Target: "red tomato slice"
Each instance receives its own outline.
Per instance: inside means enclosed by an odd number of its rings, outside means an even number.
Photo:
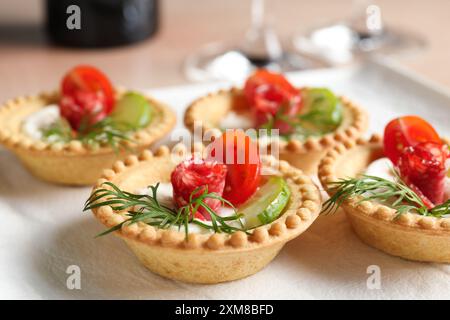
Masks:
[[[255,192],[259,185],[260,181],[261,162],[259,158],[257,145],[250,137],[246,136],[242,130],[227,130],[221,137],[212,142],[208,148],[208,158],[223,163],[227,164],[227,172],[223,197],[235,206],[242,204]]]
[[[113,88],[107,77],[100,71],[92,66],[80,65],[69,71],[62,80],[61,89],[61,93],[62,97],[60,103],[61,115],[66,118],[74,129],[78,130],[82,121],[87,120],[88,124],[92,124],[102,119],[112,111],[115,101]]]
[[[405,148],[410,146],[414,146],[422,142],[433,142],[443,144],[438,134],[430,124],[418,116],[404,116],[393,120],[385,127],[384,136],[384,154],[396,165]]]
[[[282,74],[274,73],[264,69],[258,69],[255,73],[248,78],[245,84],[244,91],[248,101],[254,101],[255,93],[258,87],[262,85],[270,84],[278,87],[282,89],[287,93],[293,95],[298,93],[294,86],[292,86],[286,78]]]

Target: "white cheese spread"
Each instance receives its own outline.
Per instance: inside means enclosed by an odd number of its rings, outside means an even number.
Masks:
[[[225,129],[245,129],[250,128],[253,126],[253,122],[252,118],[248,115],[247,114],[237,113],[233,111],[229,111],[224,118],[222,118],[219,124],[220,128]]]
[[[36,140],[42,140],[43,136],[42,131],[43,129],[47,128],[56,122],[60,117],[59,108],[56,104],[52,104],[45,107],[38,111],[31,114],[25,118],[22,124],[22,131],[30,137]]]

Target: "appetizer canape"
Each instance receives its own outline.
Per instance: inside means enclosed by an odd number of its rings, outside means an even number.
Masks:
[[[15,153],[29,171],[37,177],[51,182],[74,185],[92,185],[100,176],[103,169],[111,166],[116,160],[125,158],[129,153],[141,151],[169,132],[175,124],[175,115],[169,108],[157,101],[136,92],[115,90],[106,76],[94,67],[82,65],[74,68],[67,73],[62,80],[60,91],[51,94],[43,93],[36,96],[19,97],[8,102],[0,108],[0,143]]]
[[[139,157],[129,156],[125,160],[116,162],[111,170],[107,170],[98,182],[85,206],[84,210],[92,210],[97,219],[109,228],[102,235],[112,232],[123,239],[144,265],[152,271],[167,278],[194,283],[218,283],[242,278],[258,272],[274,258],[286,242],[298,236],[310,226],[320,212],[321,202],[319,191],[307,176],[284,161],[278,161],[273,156],[259,155],[255,143],[241,131],[228,131],[207,148],[197,145],[191,154],[182,144],[175,146],[172,153],[165,147],[161,147],[154,155],[146,150]],[[235,160],[244,154],[243,161]],[[229,156],[225,161],[225,153]]]
[[[204,136],[213,132],[217,135],[226,128],[246,128],[265,129],[268,135],[258,135],[258,142],[268,148],[274,147],[279,149],[280,158],[309,174],[316,173],[319,161],[331,147],[343,141],[357,139],[367,128],[367,116],[365,112],[347,99],[342,97],[337,97],[331,90],[324,88],[296,88],[282,75],[260,69],[247,79],[243,89],[233,88],[229,90],[224,90],[199,98],[190,105],[185,114],[185,124],[192,132],[196,132],[199,126]],[[272,133],[274,129],[278,129],[278,137],[274,139]]]
[[[378,136],[373,136],[369,141],[359,140],[355,143],[341,144],[327,154],[321,162],[319,169],[319,178],[331,197],[324,204],[324,212],[330,212],[342,205],[356,234],[366,243],[390,254],[412,260],[450,263],[450,208],[449,147],[445,140],[442,140],[433,127],[424,120],[416,116],[406,116],[392,120],[386,127],[383,140]]]

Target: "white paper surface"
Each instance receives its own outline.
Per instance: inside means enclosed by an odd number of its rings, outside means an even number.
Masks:
[[[262,271],[245,279],[217,285],[191,285],[164,279],[152,273],[140,264],[122,241],[112,235],[93,239],[104,228],[88,213],[82,213],[81,209],[90,192],[90,188],[61,187],[42,182],[32,177],[9,152],[0,148],[0,299],[73,299],[126,298],[149,299],[315,299],[358,299],[383,298],[450,299],[450,265],[411,262],[385,254],[362,243],[352,231],[343,214],[320,217],[308,231],[286,245],[277,258]],[[313,85],[330,87],[338,93],[346,95],[365,106],[371,114],[371,132],[380,132],[388,120],[399,114],[417,114],[425,117],[444,135],[450,135],[449,128],[450,97],[424,82],[404,75],[378,63],[372,63],[362,67],[310,72],[292,75],[291,79],[298,85]],[[226,84],[214,84],[151,90],[156,97],[176,108],[179,116],[178,126],[182,126],[182,116],[184,109],[193,98]],[[81,274],[81,289],[69,290],[65,284],[69,275],[65,272],[70,265],[80,266]],[[381,272],[381,289],[369,289],[367,267],[377,265]]]

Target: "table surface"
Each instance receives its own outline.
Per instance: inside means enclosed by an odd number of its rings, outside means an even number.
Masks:
[[[194,2],[181,0],[161,0],[162,23],[159,33],[153,38],[135,45],[107,50],[73,50],[51,47],[45,41],[34,25],[43,22],[43,11],[41,1],[15,0],[7,0],[0,2],[0,102],[18,95],[36,93],[42,90],[51,90],[57,86],[63,73],[75,64],[84,63],[94,64],[105,71],[115,83],[136,89],[181,84],[187,82],[181,71],[182,62],[187,55],[203,44],[220,39],[227,40],[240,39],[249,22],[249,11],[250,1],[232,0],[225,1],[213,0],[198,0]],[[387,24],[407,30],[412,30],[424,36],[428,42],[428,49],[412,56],[399,58],[400,62],[421,74],[445,86],[450,86],[450,74],[447,62],[449,47],[448,35],[441,33],[450,26],[448,15],[450,8],[450,0],[377,0],[381,7]],[[280,35],[287,39],[294,33],[318,24],[350,16],[352,0],[317,0],[313,1],[285,0],[281,1],[267,0],[270,21]]]

